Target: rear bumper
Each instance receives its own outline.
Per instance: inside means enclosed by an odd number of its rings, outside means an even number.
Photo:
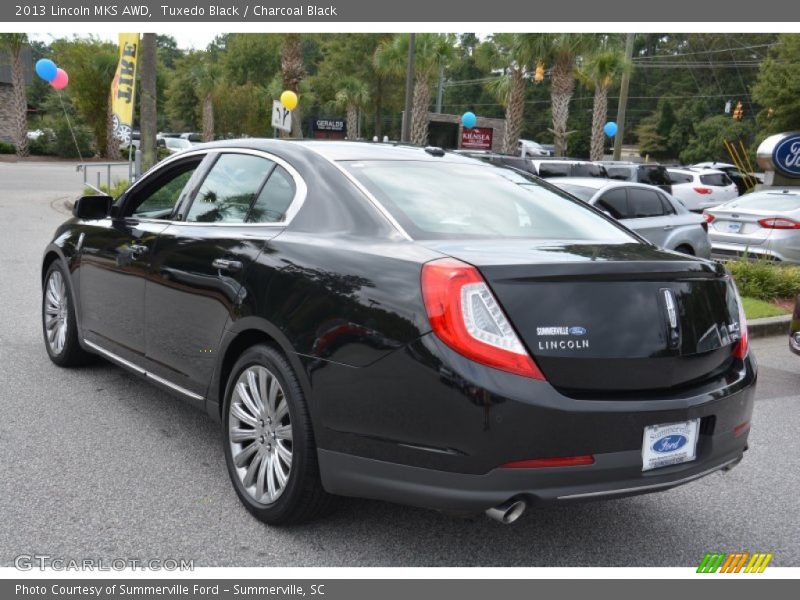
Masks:
[[[467,385],[453,385],[453,373],[440,388],[422,371],[411,378],[402,366],[404,351],[371,367],[374,378],[361,393],[336,396],[332,369],[323,405],[338,407],[324,419],[329,425],[316,428],[320,471],[324,488],[332,494],[368,498],[448,511],[480,512],[516,497],[529,503],[564,502],[636,495],[669,489],[739,463],[746,449],[749,430],[738,427],[751,421],[757,367],[751,354],[738,372],[727,374],[727,385],[718,383],[693,394],[664,396],[658,399],[575,400],[557,393],[550,385],[483,368],[473,371],[491,378]],[[702,419],[695,461],[642,472],[642,445],[644,426]],[[587,454],[595,457],[592,465],[554,468],[499,468],[508,461]],[[501,398],[490,391],[496,385],[509,394]],[[359,422],[344,421],[343,410]],[[447,363],[454,364],[457,358],[451,355]],[[377,380],[382,383],[380,393],[375,386]]]
[[[725,259],[742,257],[745,256],[756,259],[768,259],[794,263],[800,263],[800,250],[793,247],[785,246],[774,242],[761,245],[751,245],[728,243],[722,242],[715,240],[713,236],[710,236],[712,248],[712,257]]]
[[[740,439],[723,450],[692,462],[642,473],[640,452],[623,452],[596,456],[595,465],[579,467],[538,469],[496,469],[484,475],[475,475],[442,471],[392,463],[324,450],[319,450],[319,462],[325,489],[334,494],[367,498],[454,512],[481,512],[512,499],[522,499],[529,504],[570,502],[623,497],[661,491],[685,484],[715,472],[735,466],[742,458],[747,443]]]

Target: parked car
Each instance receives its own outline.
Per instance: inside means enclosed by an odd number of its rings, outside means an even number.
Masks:
[[[202,142],[202,135],[197,132],[188,132],[180,134],[180,139],[185,139],[189,141],[194,145]]]
[[[763,176],[759,174],[745,173],[733,164],[713,161],[703,162],[691,165],[691,168],[706,169],[713,169],[723,171],[733,182],[736,185],[739,195],[746,193],[754,189],[756,185],[763,182]]]
[[[679,199],[692,211],[701,212],[706,208],[710,208],[734,199],[739,196],[738,189],[734,183],[723,171],[708,169],[682,168],[669,168],[668,173],[672,182],[673,196]]]
[[[704,258],[710,258],[711,248],[707,232],[707,224],[702,216],[693,214],[680,202],[668,194],[653,186],[610,180],[578,178],[564,178],[551,181],[555,186],[604,211],[649,241],[661,247]]]
[[[222,450],[235,492],[253,516],[272,524],[300,522],[324,513],[332,495],[359,496],[451,511],[482,511],[503,522],[512,522],[532,503],[627,496],[670,488],[739,463],[746,448],[757,374],[735,285],[720,264],[657,249],[596,209],[544,183],[513,184],[494,166],[452,153],[379,144],[248,139],[204,144],[164,159],[117,198],[87,195],[76,202],[73,217],[58,228],[42,260],[42,323],[45,350],[56,365],[68,368],[96,354],[187,400],[221,422]]]
[[[164,144],[168,151],[172,154],[184,151],[194,146],[189,140],[184,138],[167,137],[163,138]]]
[[[628,161],[600,161],[605,167],[609,178],[622,181],[635,182],[656,186],[668,193],[673,193],[671,181],[666,168],[662,165],[655,163],[636,163]]]
[[[713,254],[722,258],[746,256],[796,263],[800,263],[800,191],[786,189],[754,192],[703,212],[709,224],[709,237],[711,241]]]
[[[520,139],[518,145],[519,155],[527,157],[544,157],[553,156],[553,152],[535,141]]]
[[[533,174],[546,179],[561,177],[590,177],[607,178],[607,172],[604,166],[599,164],[584,160],[551,158],[549,159],[530,159],[530,163],[533,168]]]

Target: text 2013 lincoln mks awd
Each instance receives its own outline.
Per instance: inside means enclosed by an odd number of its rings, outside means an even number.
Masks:
[[[482,511],[506,523],[539,502],[617,497],[663,490],[736,465],[746,451],[756,374],[737,288],[720,264],[656,248],[609,217],[541,181],[438,149],[341,142],[239,140],[200,145],[162,161],[115,200],[105,196],[81,198],[46,250],[42,267],[44,344],[53,363],[68,368],[97,354],[204,409],[222,423],[223,450],[234,489],[251,514],[270,524],[296,523],[322,514],[336,495],[372,498],[460,513]]]

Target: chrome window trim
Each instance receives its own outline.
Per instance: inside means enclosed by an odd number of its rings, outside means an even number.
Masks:
[[[382,216],[387,219],[392,226],[408,241],[414,241],[413,239],[400,224],[372,193],[355,177],[335,160],[327,156],[316,148],[305,146],[310,150],[318,155],[331,164],[345,176],[367,199]]]
[[[231,222],[209,223],[192,221],[146,218],[147,217],[138,218],[133,215],[124,218],[131,218],[150,223],[164,223],[174,225],[213,227],[267,227],[271,228],[280,227],[287,227],[305,203],[308,189],[304,180],[296,169],[284,159],[266,151],[247,148],[225,147],[217,147],[210,149],[205,149],[181,152],[166,159],[149,170],[127,191],[133,192],[138,185],[158,169],[168,168],[170,164],[184,158],[199,155],[205,156],[213,153],[220,154],[231,153],[257,156],[267,159],[284,168],[291,176],[295,185],[295,194],[286,212],[284,220],[280,222],[264,223]]]
[[[134,363],[123,358],[93,342],[83,339],[84,344],[120,365],[125,367],[146,378],[155,380],[155,381],[191,398],[198,401],[204,401],[204,397],[188,390],[161,377],[145,370]]]

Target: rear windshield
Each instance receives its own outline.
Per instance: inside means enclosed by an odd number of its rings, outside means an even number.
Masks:
[[[489,238],[506,237],[568,240],[613,243],[629,243],[634,240],[629,234],[582,203],[530,179],[521,185],[510,180],[507,170],[485,165],[471,165],[434,161],[361,161],[342,163],[345,168],[372,193],[414,239],[467,238]]]
[[[732,181],[723,173],[714,173],[708,174],[700,175],[700,180],[702,184],[710,186],[723,187],[727,186],[732,185]]]
[[[641,165],[638,169],[638,182],[657,186],[668,185],[671,183],[669,175],[665,167],[661,166],[645,167]]]
[[[617,180],[628,181],[631,177],[631,169],[628,167],[611,167],[607,166],[606,169],[609,178]]]
[[[729,206],[741,209],[772,210],[778,212],[800,210],[800,196],[792,194],[768,193],[760,193],[756,194],[748,194],[739,198]]]

